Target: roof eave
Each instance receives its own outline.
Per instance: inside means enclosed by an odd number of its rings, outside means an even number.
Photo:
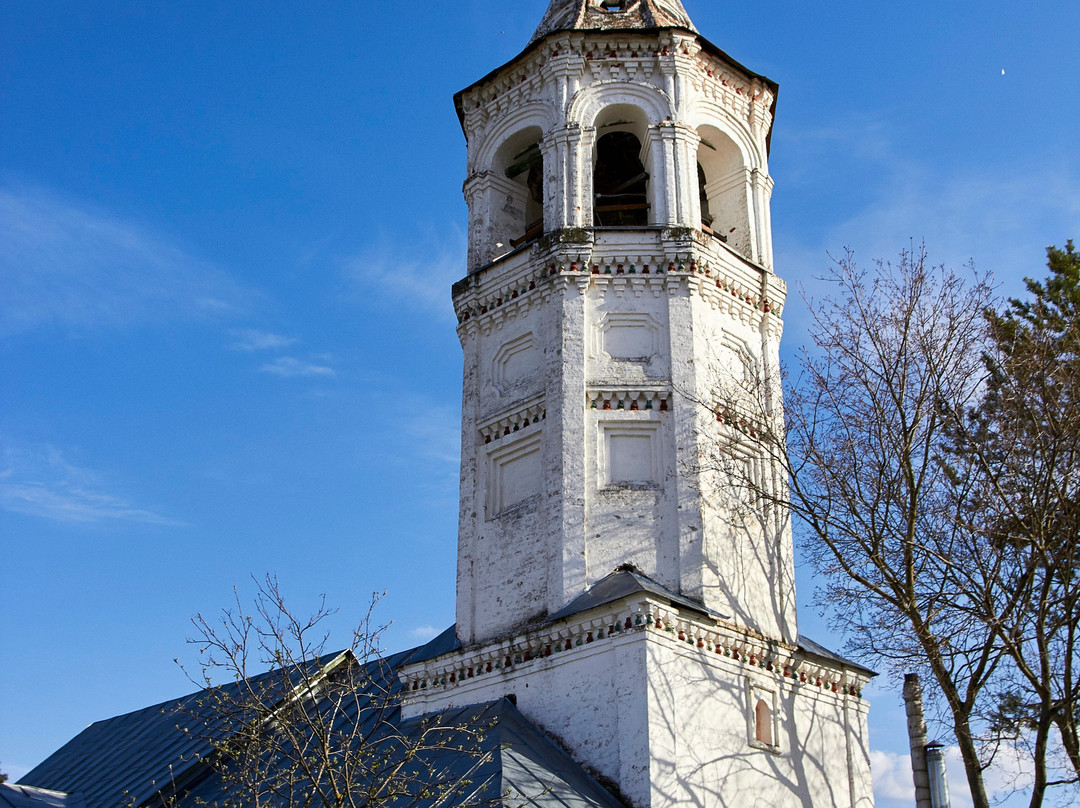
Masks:
[[[534,41],[509,61],[491,71],[482,78],[474,82],[454,95],[455,106],[463,132],[469,137],[464,127],[465,115],[462,103],[464,95],[484,84],[532,53],[553,37],[569,33],[594,34],[624,34],[630,31],[637,33],[653,33],[663,31],[678,31],[694,37],[700,42],[703,49],[752,78],[760,79],[768,85],[773,94],[773,102],[769,113],[775,118],[776,100],[779,87],[777,83],[765,76],[757,73],[746,67],[696,31],[680,26],[662,27],[635,29],[609,29],[599,28],[564,30],[553,31]],[[771,148],[771,128],[767,140],[767,150]]]

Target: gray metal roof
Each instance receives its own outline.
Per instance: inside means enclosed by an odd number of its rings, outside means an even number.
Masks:
[[[442,808],[464,805],[491,806],[509,805],[542,808],[625,808],[622,804],[589,775],[547,736],[524,717],[512,703],[504,700],[454,709],[437,718],[446,729],[441,735],[439,748],[425,750],[414,764],[414,771],[423,773],[420,778],[406,772],[401,780],[406,786],[405,793],[380,803],[388,808],[436,804]],[[212,774],[183,796],[175,808],[192,808],[223,803],[225,797],[217,774]],[[397,722],[394,727],[405,736],[416,736],[428,716]],[[444,788],[464,784],[449,800],[420,794],[433,785],[434,795],[445,794]]]
[[[850,667],[870,676],[877,676],[877,673],[870,669],[846,658],[832,651],[810,639],[800,634],[798,638],[798,644],[800,649],[806,653],[818,656],[835,663],[839,663],[847,667]]]
[[[85,808],[85,804],[80,795],[5,783],[0,783],[0,808]]]
[[[205,776],[205,758],[213,753],[213,745],[208,738],[223,721],[208,704],[205,690],[92,724],[20,779],[19,784],[82,794],[87,808],[112,808],[144,805],[160,791],[174,785],[184,786]],[[252,678],[250,684],[269,702],[292,690],[294,674],[287,677],[279,671],[273,671]],[[339,656],[341,652],[311,661],[312,666],[323,667]],[[387,657],[384,665],[399,666],[406,653]],[[238,684],[222,686],[225,691],[234,690]]]
[[[669,590],[636,570],[625,568],[620,568],[599,581],[560,610],[549,616],[547,621],[551,622],[603,606],[633,595],[650,595],[667,601],[672,605],[715,619],[726,619],[730,617],[710,609],[697,602]],[[798,647],[805,653],[852,668],[874,677],[875,672],[832,651],[803,635],[798,636]]]
[[[91,725],[23,778],[20,784],[63,791],[80,791],[84,801],[22,803],[16,808],[111,808],[161,805],[161,795],[176,794],[175,808],[226,804],[227,797],[218,774],[207,761],[215,752],[204,730],[213,725],[214,713],[205,706],[205,691]],[[440,742],[419,751],[404,795],[383,804],[396,808],[433,802],[419,793],[435,783],[467,784],[464,791],[437,803],[442,808],[468,804],[558,806],[569,808],[620,808],[621,804],[537,727],[532,724],[507,700],[450,710],[436,717]],[[367,693],[359,691],[353,711],[342,714],[340,721],[360,723],[368,743],[378,745],[376,755],[391,758],[422,732],[432,716],[403,720],[398,706],[374,715]],[[457,647],[453,627],[426,645],[370,664],[372,687],[400,687],[394,671],[407,661],[419,661]],[[266,693],[284,693],[283,676],[273,673],[265,675]]]
[[[673,605],[716,619],[724,619],[729,616],[712,610],[699,603],[668,589],[637,571],[626,568],[620,568],[606,576],[561,609],[549,616],[548,620],[553,621],[584,612],[633,595],[649,595],[664,600]]]

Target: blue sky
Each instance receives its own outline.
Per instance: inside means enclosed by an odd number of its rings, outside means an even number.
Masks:
[[[219,609],[255,575],[273,571],[301,609],[323,595],[342,611],[336,629],[361,614],[372,590],[389,590],[381,613],[395,622],[386,640],[391,649],[412,644],[453,622],[461,358],[449,302],[449,285],[464,273],[464,145],[451,96],[524,48],[546,2],[261,3],[10,0],[0,7],[0,536],[4,553],[0,600],[0,762],[17,777],[92,721],[174,697],[190,687],[172,659],[188,658],[189,616]],[[733,57],[781,84],[771,161],[776,267],[796,294],[846,245],[867,262],[925,240],[931,261],[993,270],[1005,294],[1020,294],[1022,276],[1042,273],[1045,247],[1080,235],[1080,58],[1075,47],[1080,5],[1071,2],[881,3],[684,1],[699,30]],[[881,681],[873,694],[872,730],[880,806],[899,804],[909,786],[895,682]],[[799,600],[804,632],[838,648],[818,617],[812,579],[802,570]],[[788,305],[784,352],[790,361],[805,337],[799,305]],[[953,778],[954,802],[963,806],[962,784]]]

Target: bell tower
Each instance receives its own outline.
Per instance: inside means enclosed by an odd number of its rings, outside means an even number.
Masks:
[[[863,688],[872,674],[799,636],[796,622],[791,533],[781,497],[746,498],[745,483],[781,494],[786,480],[755,445],[755,429],[783,429],[777,357],[786,287],[773,272],[770,221],[769,137],[777,86],[737,63],[697,33],[680,0],[553,0],[525,51],[454,98],[467,141],[468,274],[452,288],[464,363],[456,627],[401,669],[405,717],[512,696],[523,716],[552,736],[626,804],[642,808],[706,805],[722,808],[873,808]]]
[[[777,352],[786,286],[772,271],[768,145],[777,85],[734,62],[698,34],[679,0],[553,0],[529,46],[521,55],[455,97],[468,145],[469,273],[453,290],[465,360],[457,613],[459,635],[464,643],[487,641],[553,613],[620,565],[631,565],[653,580],[766,636],[793,641],[797,635],[790,531],[781,513],[744,514],[707,460],[721,438],[713,404],[718,390],[736,383],[759,397],[752,409],[781,420]],[[778,484],[779,473],[748,453],[743,462],[755,479]]]

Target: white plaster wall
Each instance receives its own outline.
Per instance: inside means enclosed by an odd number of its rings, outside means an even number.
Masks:
[[[603,638],[503,669],[459,681],[446,688],[411,694],[404,707],[406,717],[513,695],[521,711],[603,779],[613,784],[639,808],[672,808],[689,804],[736,808],[873,808],[866,728],[866,701],[816,683],[817,662],[804,661],[800,669],[809,675],[788,677],[780,667],[772,670],[676,638],[676,634],[651,628]],[[765,747],[756,741],[753,726],[755,698],[767,694],[775,709],[775,746]],[[512,656],[528,643],[507,643],[505,654]]]
[[[620,563],[628,563],[762,632],[792,639],[795,631],[786,526],[775,520],[747,528],[698,477],[712,425],[699,405],[711,395],[710,345],[735,342],[762,356],[775,354],[775,345],[762,346],[761,319],[743,303],[701,297],[707,278],[647,286],[603,274],[574,280],[562,277],[528,306],[485,316],[465,327],[466,389],[464,397],[461,544],[459,555],[459,629],[467,643],[493,637],[560,607]],[[757,299],[770,284],[765,270],[746,261],[767,258],[768,201],[767,148],[772,88],[705,50],[696,38],[675,31],[572,34],[555,35],[460,97],[469,149],[466,194],[470,208],[470,270],[478,285],[511,293],[515,281],[556,262],[694,265],[705,255]],[[698,155],[709,153],[710,190],[740,236],[729,248],[709,239],[697,240],[686,230],[596,231],[579,247],[537,247],[504,259],[510,224],[524,214],[505,205],[522,187],[504,177],[507,160],[538,137],[545,170],[545,225],[549,229],[592,226],[591,172],[596,139],[619,127],[637,135],[649,174],[650,222],[698,229]],[[605,451],[605,422],[657,421],[654,472],[636,480],[612,481]],[[547,413],[541,432],[539,474],[530,471],[535,457],[516,462],[511,450],[483,443],[478,431],[538,400]],[[670,394],[669,412],[603,414],[590,410],[590,395],[635,392]],[[508,347],[528,336],[531,350],[508,353]],[[498,438],[505,445],[527,438],[525,430]],[[719,150],[702,147],[700,130]]]
[[[513,695],[521,712],[571,752],[574,758],[597,774],[613,783],[638,806],[648,807],[650,785],[646,656],[643,652],[644,634],[630,635],[578,647],[504,671],[458,684],[456,688],[417,699],[403,708],[405,718],[450,707],[481,703]]]
[[[811,684],[798,685],[776,674],[705,656],[693,649],[673,651],[669,643],[653,640],[648,645],[649,723],[652,777],[651,808],[691,804],[733,808],[871,808],[873,801],[869,787],[869,760],[859,752],[849,761],[850,748],[866,750],[865,702],[850,696],[822,692]],[[751,685],[777,695],[779,733],[775,750],[753,744]]]
[[[563,333],[559,307],[540,303],[545,292],[527,289],[535,272],[530,262],[523,260],[505,266],[501,277],[491,277],[497,301],[521,300],[495,317],[459,330],[466,358],[463,397],[461,501],[458,550],[458,625],[463,641],[472,642],[500,635],[531,619],[540,618],[549,611],[550,570],[561,562],[557,527],[553,522],[559,503],[553,500],[549,478],[562,472],[562,452],[557,450],[561,402],[549,393],[557,388]]]
[[[666,241],[662,231],[599,232],[593,244],[555,249],[554,258],[535,248],[468,278],[474,296],[481,313],[460,328],[465,352],[461,533],[459,544],[459,628],[466,643],[492,638],[559,608],[621,563],[633,563],[648,575],[763,634],[791,640],[796,637],[790,529],[781,513],[744,510],[746,479],[724,479],[710,471],[721,436],[711,407],[720,393],[735,391],[748,397],[746,411],[772,418],[779,412],[777,377],[778,314],[764,311],[766,295],[778,313],[784,293],[776,278],[717,243],[676,242],[699,252],[692,262]],[[755,481],[776,487],[779,470],[759,462],[751,467]],[[634,451],[641,456],[641,471],[626,470]]]
[[[778,352],[785,287],[772,272],[767,143],[773,97],[771,87],[704,51],[695,38],[670,32],[554,35],[460,99],[469,150],[469,276],[454,292],[465,359],[458,581],[458,633],[467,650],[517,636],[622,563],[630,562],[661,582],[725,614],[749,632],[792,643],[797,637],[790,528],[784,513],[744,512],[725,481],[702,470],[721,435],[710,405],[748,359],[762,382],[749,409],[780,420]],[[515,695],[522,711],[642,808],[680,805],[872,808],[864,702],[688,646],[653,630],[623,634],[413,696],[407,714]],[[675,229],[573,232],[570,244],[540,245],[507,256],[509,234],[523,212],[504,208],[521,188],[501,175],[500,148],[539,133],[545,172],[545,224],[548,229],[592,227],[591,165],[595,140],[608,123],[637,133],[649,172],[650,222]],[[696,167],[701,131],[725,138],[725,162],[709,179],[715,214],[736,231],[727,245],[691,232],[700,226]],[[752,693],[772,693],[778,716],[776,749],[752,744]],[[591,404],[646,396],[666,396],[667,409],[604,409]],[[781,492],[782,474],[759,461],[748,466],[757,481]]]
[[[700,556],[688,556],[686,564],[701,564],[699,597],[710,606],[763,635],[795,642],[797,635],[792,540],[786,516],[771,500],[777,495],[775,480],[783,474],[752,439],[745,439],[740,453],[726,449],[733,433],[706,416],[697,421],[698,467],[706,469],[701,479],[703,532]],[[693,361],[696,371],[693,401],[733,403],[751,419],[760,421],[770,414],[766,368],[774,366],[777,349],[767,332],[770,315],[747,306],[723,307],[700,295],[692,295],[690,304],[693,333]]]

